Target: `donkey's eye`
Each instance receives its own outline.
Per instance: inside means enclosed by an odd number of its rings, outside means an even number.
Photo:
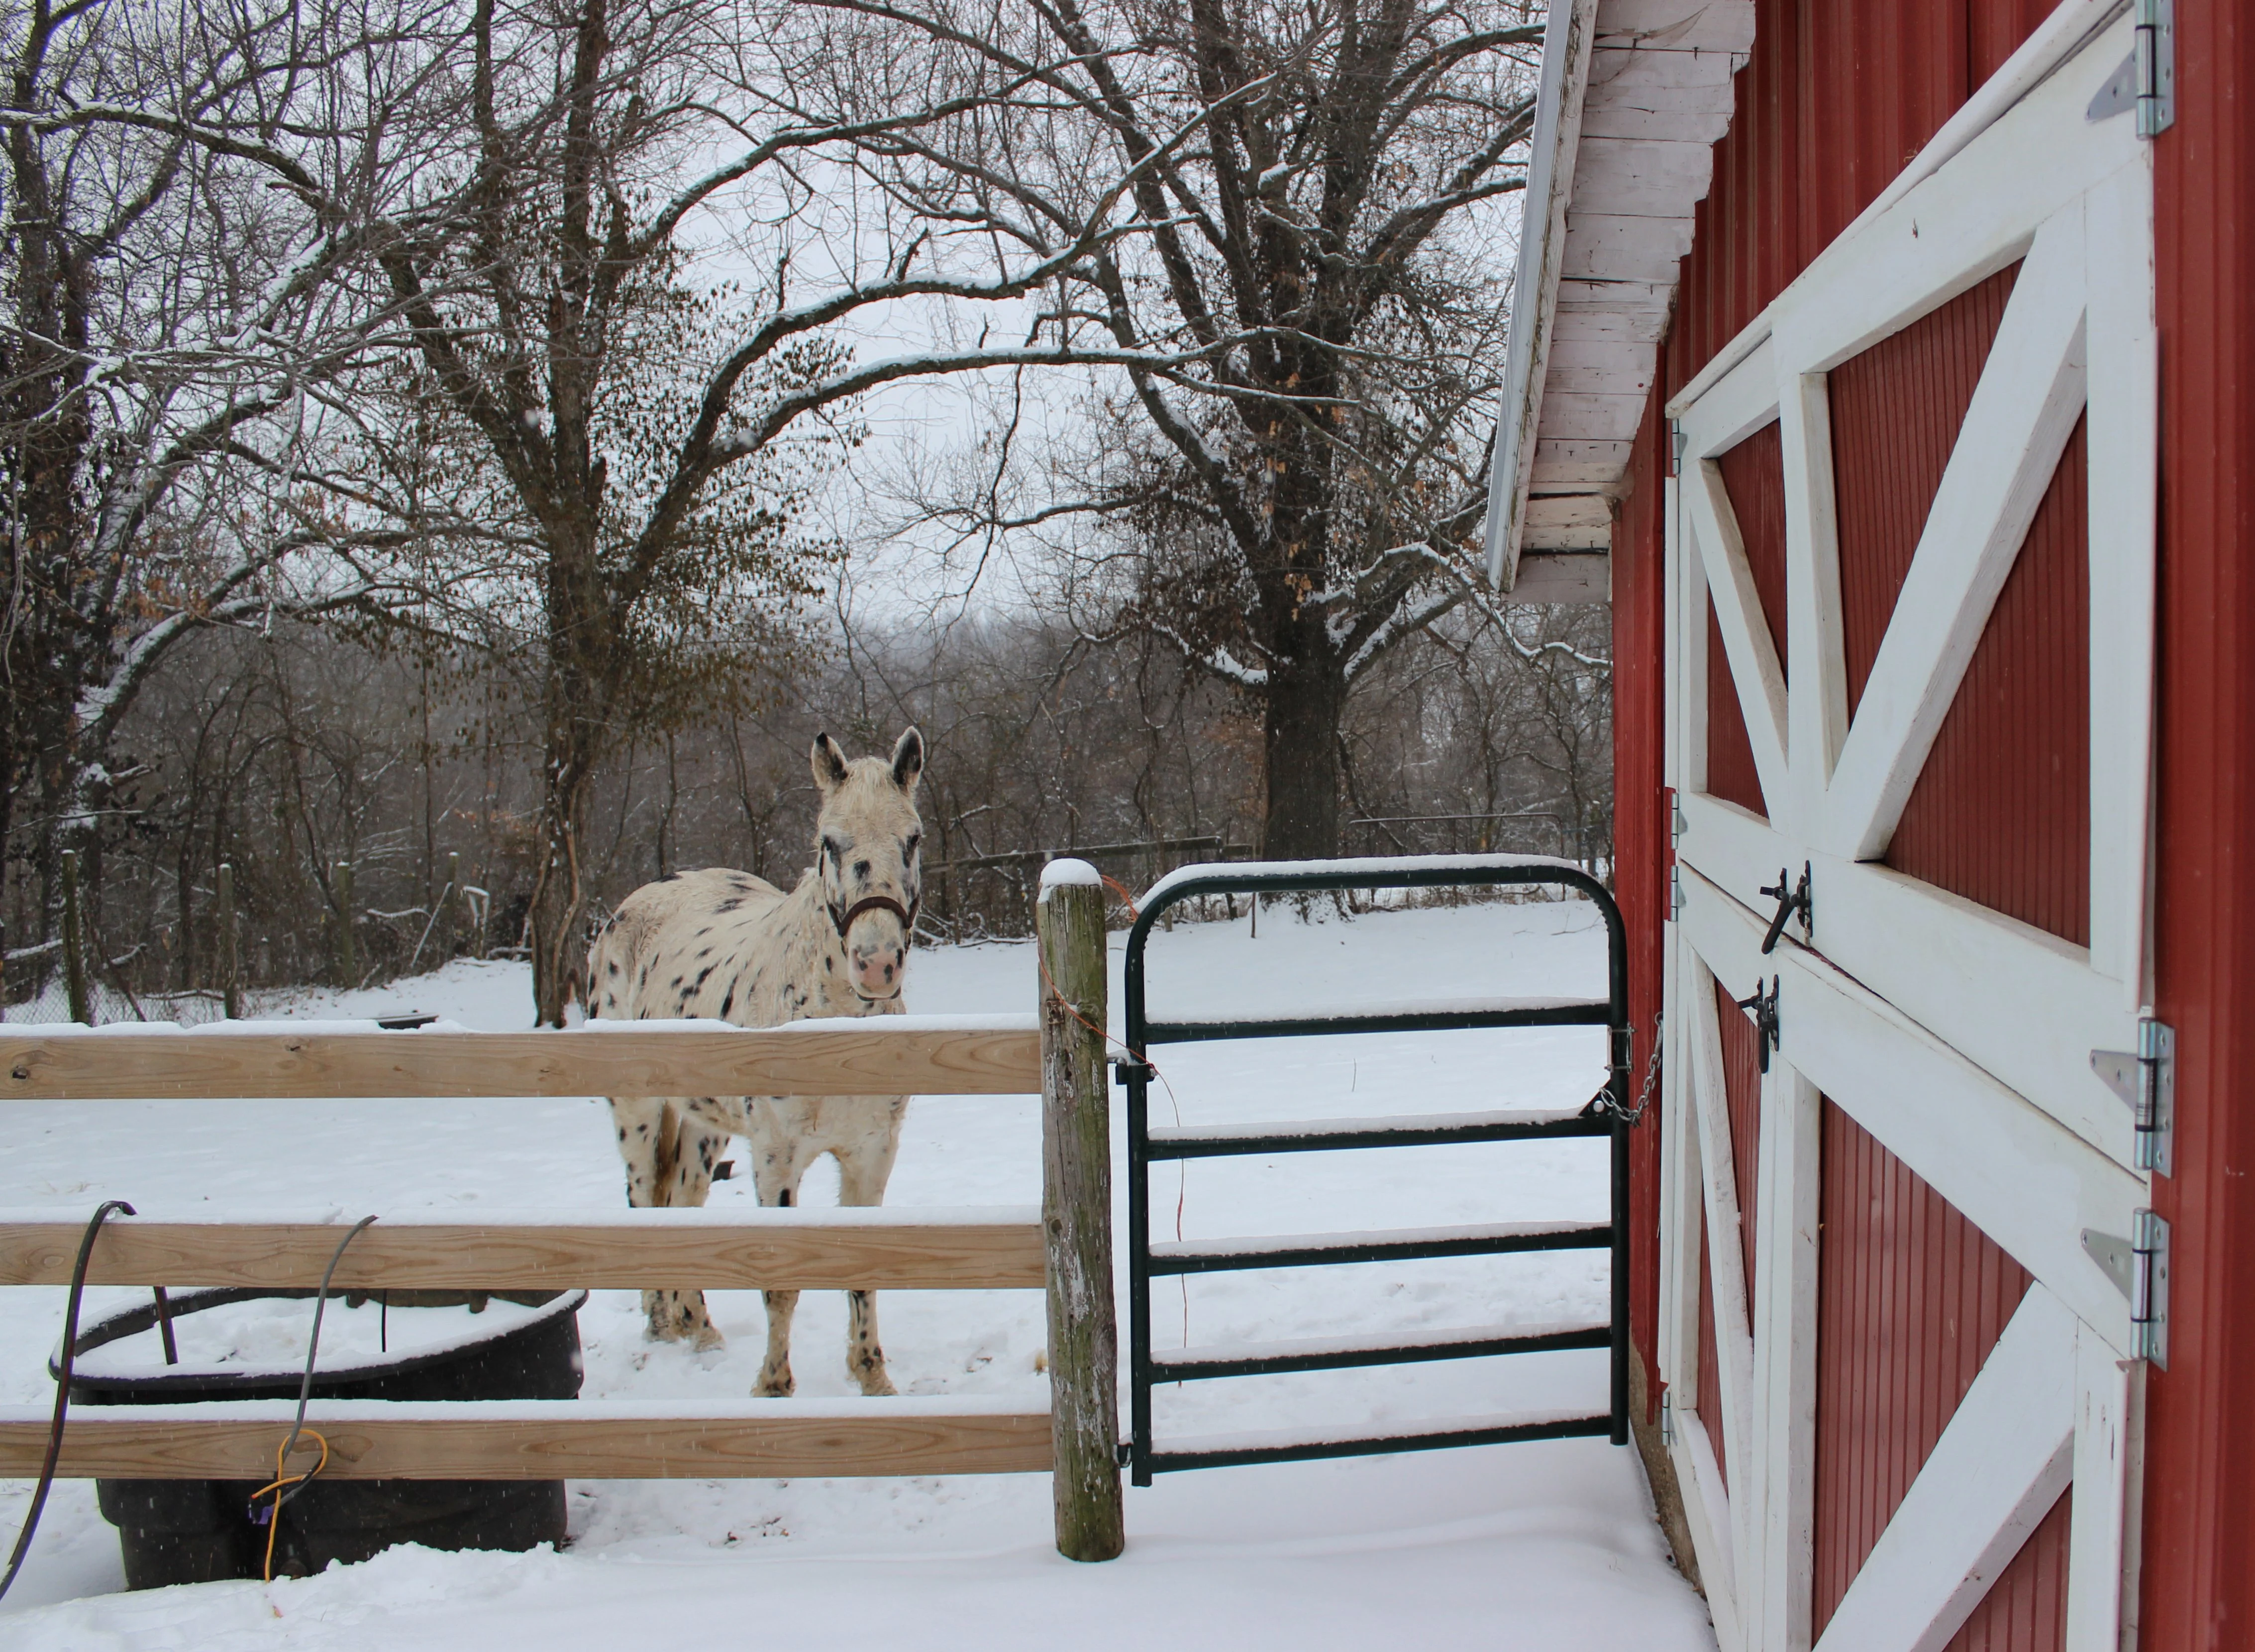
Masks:
[[[913,832],[907,837],[904,847],[904,856],[913,856],[920,847],[922,833],[918,832]]]

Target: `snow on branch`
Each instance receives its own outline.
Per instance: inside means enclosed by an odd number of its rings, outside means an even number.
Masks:
[[[1456,561],[1424,541],[1390,547],[1373,566],[1408,559],[1420,560],[1444,580],[1443,589],[1397,608],[1369,633],[1348,660],[1345,674],[1351,684],[1394,645],[1459,606],[1470,605],[1491,622],[1514,651],[1529,663],[1549,652],[1559,653],[1588,668],[1610,671],[1612,661],[1586,653],[1558,640],[1529,644],[1519,636],[1504,610],[1496,604],[1482,583]]]
[[[1265,687],[1271,676],[1267,668],[1245,664],[1225,645],[1202,650],[1170,627],[1153,622],[1147,628],[1177,648],[1185,657],[1209,672],[1246,688]]]

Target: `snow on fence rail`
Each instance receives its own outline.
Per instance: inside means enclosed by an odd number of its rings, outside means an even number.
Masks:
[[[1046,1289],[1052,1402],[1045,1412],[968,1399],[899,1398],[702,1404],[521,1401],[414,1404],[321,1402],[315,1408],[334,1478],[544,1479],[1051,1473],[1059,1550],[1074,1559],[1110,1559],[1122,1548],[1112,1277],[1102,888],[1045,876],[1039,916],[1043,969],[1038,1016],[985,1018],[892,1016],[748,1030],[711,1023],[629,1024],[519,1034],[236,1023],[224,1030],[54,1030],[0,1037],[0,1100],[1042,1093],[1044,1194],[1042,1210],[642,1212],[570,1216],[383,1220],[365,1229],[338,1262],[332,1290],[616,1288]],[[300,1289],[318,1285],[346,1226],[341,1222],[116,1217],[102,1227],[89,1258],[90,1283]],[[57,1468],[65,1477],[263,1479],[290,1425],[289,1408],[231,1403],[99,1408],[71,1416]],[[0,1284],[67,1284],[83,1230],[80,1223],[0,1212]],[[36,1476],[47,1452],[51,1414],[43,1407],[0,1407],[0,1478]]]

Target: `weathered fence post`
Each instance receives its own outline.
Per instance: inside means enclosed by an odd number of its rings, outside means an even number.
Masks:
[[[1109,1095],[1103,1030],[1106,1023],[1106,958],[1102,884],[1093,866],[1070,859],[1051,861],[1043,871],[1036,908],[1041,984],[1043,1114],[1043,1198],[1057,1547],[1069,1559],[1096,1562],[1118,1557],[1124,1545],[1124,1519],[1118,1459],[1117,1339],[1112,1262]]]
[[[220,942],[220,967],[223,1016],[228,1020],[238,1019],[242,1014],[237,933],[238,923],[235,901],[231,863],[221,862],[217,869],[216,924]]]
[[[336,963],[341,988],[350,988],[357,984],[353,912],[353,870],[350,861],[339,861],[334,868],[334,885],[337,906]]]
[[[66,988],[70,1016],[74,1022],[91,1026],[93,1020],[82,946],[82,926],[80,903],[79,857],[74,850],[63,850],[60,858],[63,901],[62,933]]]

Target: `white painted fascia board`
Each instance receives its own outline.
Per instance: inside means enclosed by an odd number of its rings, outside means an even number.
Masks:
[[[2062,0],[1989,80],[1978,88],[1896,177],[1830,244],[1844,244],[1968,146],[2089,44],[2094,36],[2128,9],[2128,0]],[[1677,418],[1771,334],[1775,313],[1796,299],[1812,272],[1806,271],[1703,367],[1667,405],[1668,417]],[[1827,268],[1821,278],[1830,279],[1836,272]]]
[[[1508,337],[1505,379],[1494,446],[1485,535],[1486,573],[1492,587],[1507,592],[1515,580],[1524,524],[1524,505],[1534,463],[1549,341],[1564,253],[1566,207],[1571,195],[1598,0],[1563,0],[1552,6],[1548,20]]]

